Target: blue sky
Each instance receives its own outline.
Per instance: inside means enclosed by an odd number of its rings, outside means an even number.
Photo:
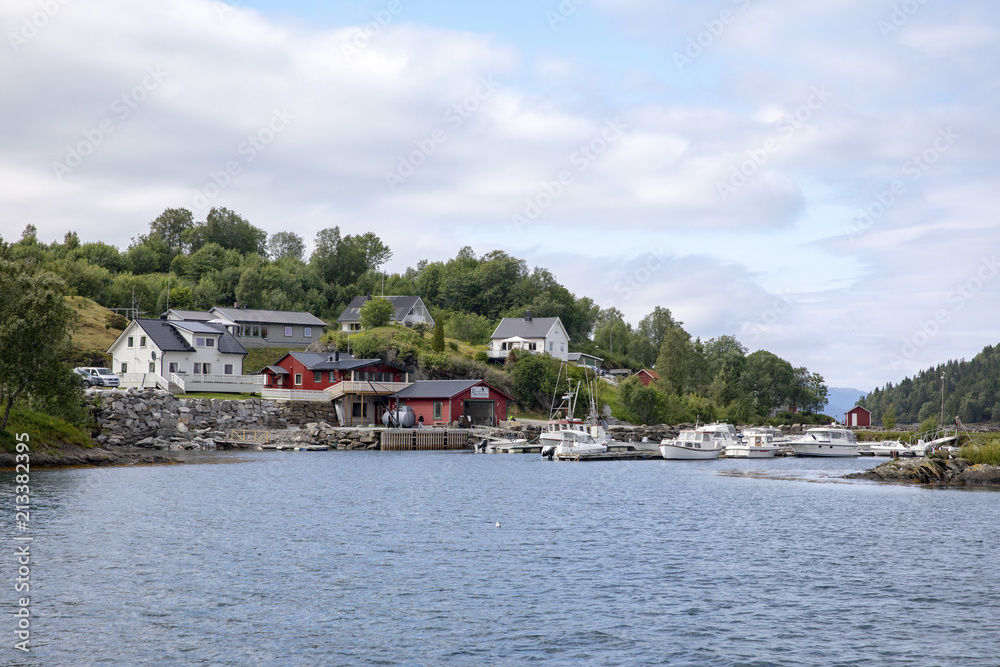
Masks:
[[[193,0],[69,2],[8,1],[0,9],[5,42],[0,67],[6,102],[0,109],[0,236],[12,240],[30,221],[48,242],[70,231],[124,248],[163,208],[185,206],[201,219],[211,206],[227,206],[270,233],[292,229],[310,242],[319,230],[338,224],[345,233],[377,232],[395,251],[389,270],[453,256],[465,244],[481,254],[499,248],[552,271],[572,291],[621,310],[633,324],[657,305],[668,307],[696,337],[736,334],[750,350],[767,349],[823,375],[831,385],[869,389],[949,359],[970,357],[998,339],[997,227],[1000,7],[985,0],[833,0],[813,6],[786,0],[604,0],[448,2],[290,2]]]

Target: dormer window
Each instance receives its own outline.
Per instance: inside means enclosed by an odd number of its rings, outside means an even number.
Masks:
[[[215,338],[199,337],[195,337],[195,343],[196,347],[215,347]]]

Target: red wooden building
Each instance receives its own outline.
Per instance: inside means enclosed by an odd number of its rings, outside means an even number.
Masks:
[[[426,426],[438,424],[445,425],[461,421],[462,416],[468,416],[473,424],[496,426],[498,422],[507,420],[508,402],[516,399],[481,380],[428,380],[415,382],[408,387],[397,392],[393,397],[399,407],[408,406],[412,408],[414,415],[418,418],[422,415]]]
[[[645,386],[649,386],[649,384],[656,380],[660,380],[660,377],[655,371],[646,369],[641,369],[637,375],[639,379]]]
[[[410,386],[410,376],[405,367],[378,359],[357,359],[350,355],[337,353],[290,352],[262,371],[265,379],[264,396],[271,394],[293,400],[333,401],[342,425],[349,426],[379,423],[384,410],[388,408],[391,394]]]
[[[845,414],[845,422],[848,427],[871,427],[871,412],[861,406],[856,406]]]

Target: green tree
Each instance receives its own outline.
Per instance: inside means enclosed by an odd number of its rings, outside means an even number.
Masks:
[[[748,356],[741,379],[741,383],[747,393],[753,397],[758,415],[765,415],[791,399],[795,372],[788,362],[767,351],[759,350]]]
[[[190,244],[192,251],[196,251],[207,243],[215,242],[224,248],[236,250],[244,255],[253,253],[262,256],[266,255],[266,232],[252,225],[238,214],[223,207],[211,209],[204,222],[196,225],[182,234],[183,238]]]
[[[61,359],[68,354],[70,330],[74,315],[64,299],[65,284],[55,274],[30,267],[24,263],[0,260],[0,340],[0,404],[3,414],[0,430],[5,430],[11,409],[18,400],[27,397],[43,399],[58,395],[69,396],[74,385],[69,367]]]
[[[359,312],[359,317],[362,328],[370,329],[387,325],[391,320],[395,314],[395,310],[391,302],[387,299],[379,297],[375,297],[367,301],[361,308]]]
[[[633,375],[623,382],[619,387],[619,399],[625,408],[638,423],[645,424],[661,423],[667,403],[667,397],[653,385],[644,386],[637,376]]]
[[[190,309],[194,307],[195,302],[192,290],[187,285],[180,285],[169,290],[169,303],[171,308],[180,309]]]
[[[162,240],[168,249],[179,251],[183,250],[183,240],[185,236],[194,226],[193,214],[189,210],[182,208],[167,208],[149,224],[150,236],[156,235]]]
[[[656,306],[652,312],[644,317],[639,323],[637,331],[648,340],[654,349],[659,350],[662,345],[665,334],[668,329],[681,327],[682,323],[674,320],[669,309],[658,306]]]
[[[883,427],[887,430],[893,430],[896,424],[896,414],[893,405],[890,403],[882,416],[882,421]]]
[[[274,260],[290,257],[301,261],[304,255],[305,245],[303,238],[294,232],[286,231],[281,231],[272,235],[268,242],[268,246],[270,257]]]
[[[444,324],[445,318],[443,314],[436,319],[433,333],[432,344],[432,350],[439,353],[443,352],[445,344],[444,337]]]
[[[694,356],[689,334],[680,327],[670,327],[665,329],[663,338],[656,361],[656,372],[660,375],[661,383],[668,392],[680,396],[691,386],[692,364]]]

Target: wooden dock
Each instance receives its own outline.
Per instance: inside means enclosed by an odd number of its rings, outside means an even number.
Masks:
[[[428,428],[426,429],[385,429],[380,432],[380,450],[385,451],[422,451],[445,450],[460,450],[468,447],[469,439],[469,431],[464,429],[446,429]]]
[[[261,445],[261,450],[282,451],[327,451],[331,448],[326,445],[307,445],[295,444],[268,443]]]

